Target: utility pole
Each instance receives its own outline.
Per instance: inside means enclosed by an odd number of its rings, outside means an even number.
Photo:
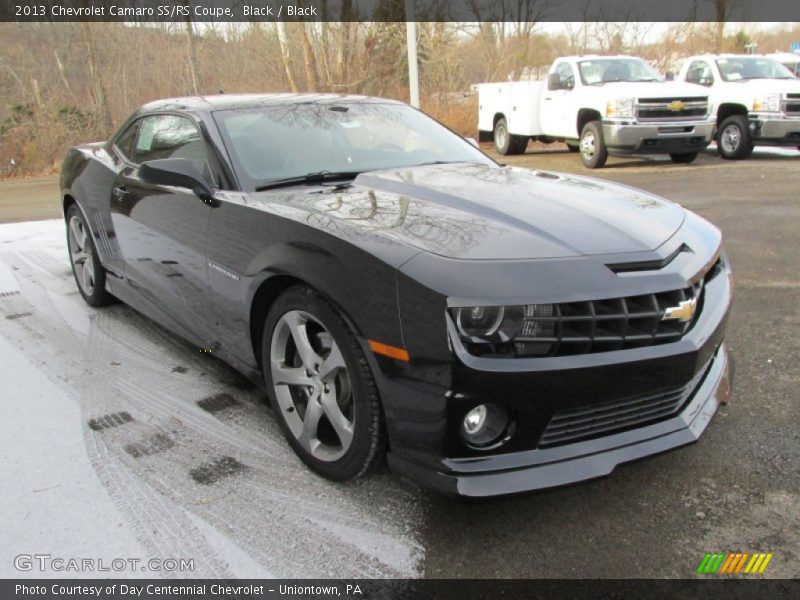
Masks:
[[[417,39],[414,4],[415,6],[415,0],[405,0],[405,8],[407,28],[408,75],[410,91],[410,104],[417,109],[420,105],[419,94],[417,46]]]

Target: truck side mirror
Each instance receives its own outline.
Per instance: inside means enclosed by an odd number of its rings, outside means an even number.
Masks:
[[[563,87],[559,73],[550,73],[548,76],[548,90],[555,90],[562,89]]]

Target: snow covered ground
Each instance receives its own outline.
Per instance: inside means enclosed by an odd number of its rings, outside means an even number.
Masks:
[[[410,577],[418,575],[423,554],[418,535],[422,510],[418,491],[392,475],[381,475],[347,486],[329,483],[311,474],[289,450],[260,391],[217,359],[203,354],[121,303],[97,310],[83,304],[68,267],[63,220],[0,225],[0,466],[0,577],[114,576],[225,577]],[[43,571],[18,571],[13,564],[16,556],[48,553],[53,558],[89,558],[109,565],[113,559],[194,559],[194,571],[141,570],[141,566],[112,573]]]

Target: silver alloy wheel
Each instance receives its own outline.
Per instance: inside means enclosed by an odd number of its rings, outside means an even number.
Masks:
[[[593,158],[595,153],[596,147],[596,142],[594,133],[588,130],[583,136],[580,141],[580,149],[582,154],[588,159]]]
[[[737,151],[741,143],[741,137],[742,137],[740,128],[734,124],[730,124],[720,133],[720,144],[726,153],[732,154]]]
[[[501,125],[497,125],[495,133],[495,143],[498,148],[505,148],[506,146],[508,133],[505,126]]]
[[[272,383],[281,412],[289,429],[304,449],[318,460],[329,462],[338,460],[347,452],[353,440],[355,417],[352,389],[345,361],[335,340],[319,320],[304,311],[292,310],[280,317],[273,332],[270,350]]]
[[[71,260],[76,279],[83,293],[87,296],[92,296],[95,284],[94,277],[94,265],[92,252],[89,246],[88,233],[82,222],[77,216],[73,216],[69,222],[69,235],[68,235],[70,255]]]

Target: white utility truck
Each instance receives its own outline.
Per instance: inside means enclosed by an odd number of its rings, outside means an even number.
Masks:
[[[688,82],[709,95],[717,122],[717,144],[721,156],[727,159],[745,159],[752,153],[754,145],[787,146],[800,148],[800,83],[786,67],[770,56],[724,54],[695,56],[687,59],[679,72],[678,79]]]
[[[604,165],[609,154],[633,154],[668,153],[675,163],[690,163],[711,142],[715,123],[711,116],[707,94],[688,84],[664,81],[656,71],[641,59],[628,56],[575,56],[559,58],[551,66],[547,80],[478,84],[479,116],[478,128],[482,139],[493,137],[498,152],[503,155],[524,153],[530,139],[546,142],[565,141],[572,152],[579,152],[586,168],[598,168]]]

